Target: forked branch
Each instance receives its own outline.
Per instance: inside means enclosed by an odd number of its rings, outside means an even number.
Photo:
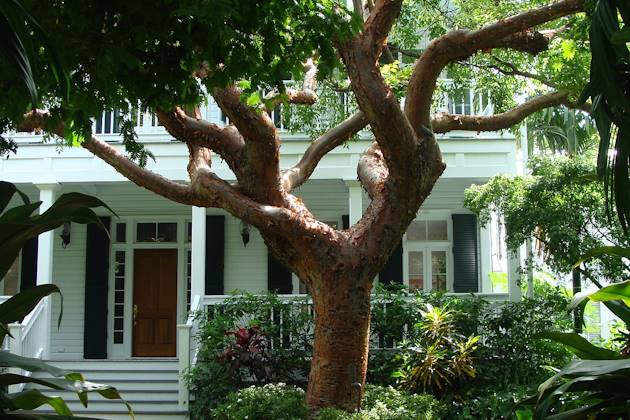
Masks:
[[[430,112],[433,95],[438,77],[445,66],[455,60],[460,60],[480,51],[495,48],[516,48],[515,43],[528,39],[524,34],[532,27],[581,11],[584,6],[584,0],[563,0],[553,4],[528,11],[502,20],[474,31],[452,31],[431,42],[416,64],[410,80],[406,98],[405,111],[413,127],[427,126],[431,123]],[[523,46],[525,50],[538,51],[543,42],[542,37],[539,41]]]
[[[290,192],[304,183],[311,175],[322,158],[328,153],[338,146],[344,143],[368,124],[362,112],[359,111],[348,118],[335,127],[329,130],[311,143],[298,163],[293,167],[282,172],[282,186],[286,192]]]

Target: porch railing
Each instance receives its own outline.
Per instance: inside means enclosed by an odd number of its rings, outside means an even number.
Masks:
[[[44,297],[37,305],[23,320],[21,323],[15,323],[9,324],[9,331],[12,337],[8,337],[8,350],[14,354],[26,357],[41,359],[45,350],[47,334],[46,333],[46,319],[45,312],[49,297]],[[11,368],[10,372],[25,376],[30,376],[31,372],[16,368]],[[17,392],[22,390],[24,383],[17,385],[12,385],[12,392]]]

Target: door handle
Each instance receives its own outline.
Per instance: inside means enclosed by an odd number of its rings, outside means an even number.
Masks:
[[[133,322],[134,328],[136,325],[136,320],[138,311],[138,307],[137,304],[134,304],[133,307]]]

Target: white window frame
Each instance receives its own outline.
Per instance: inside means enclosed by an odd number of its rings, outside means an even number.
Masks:
[[[431,251],[442,251],[446,252],[446,266],[447,272],[446,287],[446,292],[451,292],[453,289],[453,284],[454,280],[453,276],[452,229],[452,224],[451,211],[443,211],[425,212],[414,219],[414,221],[445,221],[447,228],[447,240],[436,241],[434,240],[427,240],[423,241],[409,240],[406,232],[403,238],[403,282],[405,286],[409,287],[409,252],[423,252],[423,266],[424,286],[423,291],[432,291],[432,278]]]

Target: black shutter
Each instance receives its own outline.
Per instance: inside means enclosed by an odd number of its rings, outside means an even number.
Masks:
[[[452,214],[453,226],[453,240],[454,292],[461,293],[478,292],[479,288],[479,265],[477,239],[477,220],[475,215],[467,214]]]
[[[281,263],[273,257],[273,255],[268,251],[267,277],[268,279],[268,290],[281,294],[292,294],[293,292],[292,272]]]
[[[37,278],[37,269],[38,247],[38,237],[27,239],[22,249],[21,256],[20,279],[20,291],[23,291],[35,286]]]
[[[99,226],[95,224],[88,224],[87,229],[85,282],[84,337],[84,359],[107,359],[108,281],[109,271],[110,240],[107,233]],[[102,222],[109,231],[111,217],[100,217]]]
[[[225,236],[225,216],[221,215],[215,215],[211,216],[206,216],[206,250],[205,255],[206,259],[205,268],[205,293],[208,295],[219,295],[224,294],[224,258]]]
[[[349,215],[345,214],[343,215],[342,216],[342,229],[349,229],[350,225],[349,220]]]
[[[403,259],[402,240],[394,250],[388,261],[385,265],[381,270],[379,274],[379,283],[387,285],[392,283],[403,284]]]

